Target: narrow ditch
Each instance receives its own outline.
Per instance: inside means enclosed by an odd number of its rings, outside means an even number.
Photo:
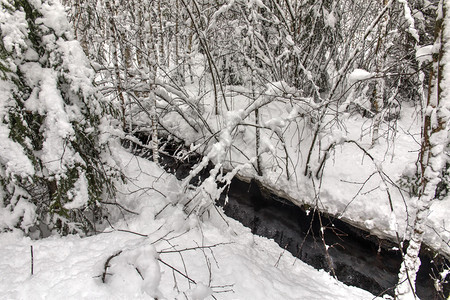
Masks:
[[[389,294],[393,297],[399,269],[402,259],[399,251],[392,250],[396,245],[389,241],[379,239],[362,230],[337,219],[319,213],[306,210],[272,194],[263,192],[255,180],[248,183],[235,179],[231,184],[228,195],[228,202],[224,207],[225,214],[239,221],[251,229],[254,234],[272,239],[285,249],[301,260],[318,269],[330,270],[320,233],[320,217],[324,228],[324,237],[331,260],[331,264],[339,280],[347,284],[364,289],[375,295]],[[450,286],[447,282],[442,293],[438,293],[435,288],[433,279],[443,265],[449,263],[442,257],[435,257],[432,261],[426,250],[420,254],[421,266],[416,280],[417,294],[422,299],[448,299]]]
[[[225,195],[216,203],[223,208],[226,215],[240,222],[251,229],[254,234],[272,239],[284,249],[301,260],[317,269],[331,271],[330,264],[334,270],[337,278],[346,284],[364,289],[379,297],[384,294],[393,295],[402,258],[399,250],[395,250],[397,245],[391,241],[379,239],[367,232],[326,214],[306,210],[293,204],[288,200],[279,197],[264,188],[256,181],[245,182],[234,178],[228,191],[228,201],[225,205]],[[417,295],[422,299],[448,299],[450,292],[449,274],[441,292],[435,289],[434,280],[445,265],[450,266],[449,261],[439,255],[432,256],[430,251],[423,248],[420,255],[421,266],[416,279]],[[167,171],[175,174],[178,179],[182,179],[186,177],[193,166],[200,160],[200,156],[190,157],[190,161],[180,162],[167,155],[162,155],[162,163]],[[133,152],[140,156],[148,158],[152,156],[144,149],[133,148]],[[327,258],[321,234],[320,217],[324,228],[324,239],[328,247],[329,259]],[[200,177],[206,178],[210,170],[205,170]]]

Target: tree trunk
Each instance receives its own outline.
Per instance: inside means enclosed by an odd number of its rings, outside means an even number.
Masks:
[[[152,157],[154,162],[158,164],[159,160],[158,143],[158,120],[156,106],[156,96],[154,92],[154,85],[152,84],[151,83],[150,92],[151,109],[150,112],[151,117],[152,133],[152,141],[151,145],[152,149]]]
[[[109,22],[111,39],[112,64],[113,62],[116,83],[115,84],[120,104],[121,115],[122,127],[125,132],[126,128],[126,107],[125,100],[123,95],[123,91],[120,73],[119,64],[119,57],[118,53],[117,48],[119,44],[118,37],[116,30],[116,26],[114,18],[115,14],[115,10],[109,1],[106,1],[106,7],[110,13]]]
[[[163,21],[161,5],[161,0],[159,0],[157,9],[158,9],[159,26],[159,30],[158,35],[159,40],[158,42],[160,47],[159,60],[160,67],[165,66],[165,49],[164,45],[163,26]]]
[[[376,74],[382,78],[376,79],[375,85],[374,92],[371,99],[372,109],[375,115],[373,119],[372,138],[372,147],[378,143],[379,135],[379,129],[382,119],[381,115],[384,104],[385,80],[382,76],[381,72],[384,68],[386,57],[385,49],[383,49],[383,42],[385,36],[387,32],[387,27],[389,20],[389,15],[387,12],[383,17],[383,21],[381,22],[375,54]],[[382,0],[382,7],[386,7],[388,0]]]
[[[420,158],[421,184],[417,201],[417,210],[413,230],[404,260],[399,273],[399,283],[395,291],[398,299],[412,299],[417,298],[415,292],[415,284],[416,274],[420,266],[419,252],[423,241],[427,218],[432,201],[435,199],[436,188],[441,179],[440,178],[441,171],[445,167],[446,159],[445,150],[448,140],[448,126],[449,116],[448,108],[450,104],[448,90],[443,90],[448,88],[448,79],[443,77],[444,71],[448,72],[449,65],[444,63],[448,60],[448,53],[444,53],[444,49],[449,46],[447,39],[449,32],[446,16],[449,3],[441,0],[438,9],[438,19],[436,23],[435,37],[435,41],[438,51],[433,54],[433,67],[430,75],[433,83],[430,87],[427,102],[425,109],[422,133],[422,140]]]

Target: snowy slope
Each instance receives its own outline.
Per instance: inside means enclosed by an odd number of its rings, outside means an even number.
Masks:
[[[122,163],[130,179],[128,184],[122,186],[119,201],[124,207],[140,213],[122,215],[116,208],[112,208],[114,229],[107,225],[102,233],[84,238],[76,236],[58,237],[54,236],[41,240],[32,240],[18,232],[0,233],[0,299],[152,299],[152,296],[162,299],[363,299],[373,299],[374,296],[365,291],[339,283],[323,271],[318,271],[296,259],[270,240],[252,235],[249,229],[228,218],[223,219],[213,212],[209,217],[201,220],[193,215],[187,216],[180,207],[169,205],[179,192],[180,186],[178,181],[150,162],[134,157],[119,147],[115,149],[117,157]],[[34,262],[34,275],[30,276],[31,256],[30,246],[33,246]],[[106,260],[121,251],[110,260],[104,284],[102,280]]]

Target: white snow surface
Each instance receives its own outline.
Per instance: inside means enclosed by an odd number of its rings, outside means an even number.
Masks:
[[[354,82],[371,78],[373,75],[373,73],[371,73],[363,69],[356,69],[352,71],[352,72],[349,76],[349,80],[350,82]]]
[[[171,205],[180,189],[180,182],[151,162],[133,156],[121,148],[116,148],[114,152],[125,168],[127,176],[132,180],[122,186],[118,201],[130,210],[137,211],[139,215],[126,214],[125,218],[112,218],[114,229],[108,226],[102,233],[89,237],[69,236],[65,237],[53,236],[40,240],[33,240],[17,231],[0,234],[0,299],[151,299],[155,297],[163,299],[222,299],[374,299],[374,295],[354,287],[349,287],[337,281],[324,271],[319,271],[297,260],[271,240],[252,235],[250,230],[236,221],[225,217],[226,223],[215,213],[202,220],[192,214],[186,216],[181,207]],[[105,284],[101,279],[107,259],[120,251],[118,255],[110,259]],[[33,262],[34,274],[31,276],[31,245],[33,249]],[[177,271],[189,276],[191,282]],[[200,246],[207,247],[202,249],[192,249]],[[141,236],[130,232],[147,235]]]

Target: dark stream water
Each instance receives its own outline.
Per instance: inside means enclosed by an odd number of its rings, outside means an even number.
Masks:
[[[218,204],[223,207],[226,215],[241,222],[245,226],[249,227],[254,234],[272,239],[285,249],[306,263],[318,269],[323,269],[331,272],[330,264],[338,279],[346,284],[362,288],[376,295],[388,294],[393,296],[401,260],[400,252],[391,249],[397,245],[387,240],[380,240],[366,232],[342,221],[316,212],[307,212],[303,208],[293,205],[290,201],[280,198],[269,191],[261,189],[256,180],[247,183],[234,178],[228,192],[229,202],[224,206],[224,195]],[[436,291],[432,277],[440,271],[443,265],[450,263],[440,256],[431,259],[429,253],[421,251],[421,265],[416,282],[418,296],[422,299],[448,299],[450,290],[449,275],[441,293]],[[189,162],[179,162],[168,156],[163,156],[162,159],[166,169],[181,179],[187,176],[191,168],[201,158],[195,157]],[[320,232],[320,218],[324,227],[324,239],[328,247],[329,258],[327,258]],[[207,176],[207,169],[202,176]],[[141,156],[146,156],[144,151]]]
[[[329,271],[331,263],[337,277],[341,281],[349,285],[356,286],[369,291],[375,295],[389,294],[393,295],[401,260],[401,254],[397,251],[389,250],[396,246],[391,241],[380,240],[366,232],[339,220],[312,212],[308,213],[303,209],[292,204],[288,201],[267,193],[263,193],[256,182],[247,183],[234,179],[230,188],[228,204],[224,208],[225,213],[250,228],[254,234],[274,239],[280,246],[311,266]],[[434,287],[434,283],[430,275],[437,272],[437,268],[427,255],[423,253],[420,258],[422,263],[416,282],[418,296],[422,299],[447,299],[450,287],[448,283],[444,287],[444,293],[439,294]],[[328,250],[331,262],[327,259],[320,233],[320,222],[321,217],[323,226],[327,228],[324,232],[324,241],[330,246]],[[437,265],[444,263],[443,258],[435,259]]]

